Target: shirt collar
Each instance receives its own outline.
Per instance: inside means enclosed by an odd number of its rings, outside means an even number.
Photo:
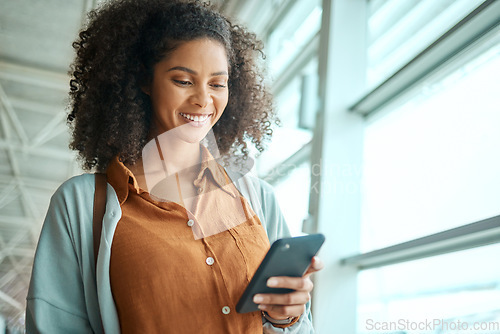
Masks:
[[[200,145],[201,149],[201,162],[200,169],[199,173],[197,177],[194,181],[194,185],[197,187],[203,184],[206,173],[210,173],[217,186],[233,197],[237,197],[239,195],[235,191],[236,187],[227,187],[228,184],[232,183],[224,168],[218,163],[217,159],[214,158],[210,152],[204,145]]]
[[[134,190],[138,193],[140,192],[140,189],[136,179],[132,172],[120,160],[117,155],[111,162],[108,167],[107,172],[107,177],[108,181],[115,191],[117,195],[120,206],[126,201],[129,191],[129,184],[131,184]]]
[[[201,159],[200,170],[197,177],[194,181],[194,185],[198,187],[202,186],[206,181],[207,174],[210,174],[217,185],[224,191],[235,198],[239,195],[235,187],[226,186],[232,182],[228,176],[225,170],[212,155],[208,149],[204,145],[200,145],[201,149]],[[108,181],[115,191],[117,195],[120,205],[122,205],[127,199],[129,192],[129,184],[133,187],[131,187],[138,195],[141,191],[141,190],[133,173],[120,160],[118,157],[113,158],[107,169],[107,175]]]

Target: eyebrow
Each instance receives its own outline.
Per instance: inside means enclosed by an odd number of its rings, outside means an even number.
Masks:
[[[168,72],[178,70],[178,71],[182,71],[195,75],[199,74],[197,72],[191,69],[181,66],[175,66],[166,71]],[[211,73],[211,76],[217,76],[224,75],[228,76],[228,72],[226,71],[219,71],[221,72],[217,72]]]

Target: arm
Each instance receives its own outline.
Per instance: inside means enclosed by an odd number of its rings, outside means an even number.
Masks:
[[[289,294],[274,294],[260,295],[264,297],[264,301],[260,302],[266,312],[274,319],[282,319],[291,316],[299,316],[298,320],[294,321],[289,325],[274,325],[266,319],[263,319],[264,334],[279,333],[297,334],[308,333],[314,333],[310,308],[310,292],[313,286],[309,277],[312,272],[321,269],[322,265],[320,260],[315,264],[313,259],[313,264],[304,277],[300,278],[284,277],[279,277],[278,286],[290,288],[298,290]],[[290,234],[282,213],[280,209],[272,187],[264,181],[260,181],[261,203],[262,210],[265,221],[265,225],[268,236],[271,243],[277,239],[290,236]],[[293,306],[285,306],[285,304],[292,304]]]
[[[76,187],[83,184],[72,179],[61,186],[53,196],[44,222],[36,252],[27,299],[26,318],[26,333],[83,333],[102,332],[100,322],[96,322],[95,313],[89,317],[94,321],[89,320],[88,308],[99,309],[95,292],[95,281],[84,278],[94,275],[88,272],[91,267],[89,263],[93,263],[93,254],[86,252],[89,241],[87,235],[88,230],[84,224],[91,224],[91,214],[89,221],[87,215],[86,201],[82,194],[78,192]]]

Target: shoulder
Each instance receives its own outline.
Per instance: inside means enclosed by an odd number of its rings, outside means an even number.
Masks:
[[[274,191],[273,186],[266,181],[256,176],[251,174],[247,174],[248,178],[257,186],[262,193],[270,193],[274,194]]]
[[[87,246],[87,240],[89,235],[91,235],[94,190],[95,186],[95,179],[93,174],[83,174],[69,179],[59,186],[51,198],[40,236],[39,247],[43,251],[52,249],[54,240],[61,244],[61,254],[67,254],[68,250],[75,249],[80,249]]]
[[[74,192],[80,192],[84,191],[93,190],[95,182],[94,174],[85,173],[71,178],[62,183],[56,191],[55,194],[62,194]]]
[[[240,172],[231,171],[230,169],[226,169],[227,172],[231,179],[235,183],[239,183],[243,182],[247,187],[254,191],[262,197],[266,195],[270,195],[274,196],[274,192],[273,187],[269,183],[262,179],[251,173],[246,173],[244,174]]]
[[[246,182],[251,185],[251,186],[258,195],[261,201],[262,208],[271,207],[277,205],[277,201],[275,193],[273,186],[266,181],[254,175],[250,174],[243,175],[243,179],[246,179]]]
[[[70,210],[77,206],[88,205],[90,200],[93,200],[93,196],[95,188],[95,181],[94,174],[84,174],[75,176],[67,180],[59,186],[52,196],[51,201],[51,207],[57,207],[62,205]]]

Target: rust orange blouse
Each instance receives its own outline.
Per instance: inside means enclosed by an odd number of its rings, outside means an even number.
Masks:
[[[193,212],[174,202],[157,201],[140,188],[132,172],[116,158],[108,168],[108,181],[114,187],[121,205],[122,215],[115,232],[111,250],[110,273],[111,287],[118,313],[122,333],[262,333],[262,320],[260,312],[240,314],[235,311],[236,303],[269,248],[269,242],[264,228],[248,203],[229,180],[224,168],[215,162],[208,151],[204,150],[200,173],[194,183],[201,190]],[[208,218],[217,226],[218,232],[198,239],[196,230],[206,228],[197,217],[203,217],[205,224]],[[246,218],[235,225],[233,214],[242,209]]]

